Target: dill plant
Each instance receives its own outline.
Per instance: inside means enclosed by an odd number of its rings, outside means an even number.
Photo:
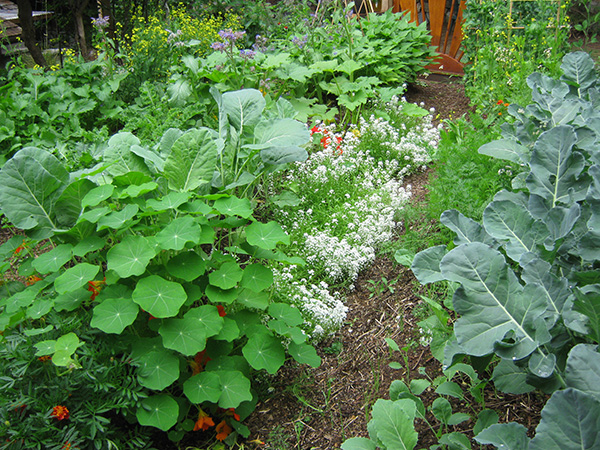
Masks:
[[[403,177],[424,168],[434,154],[439,138],[439,129],[431,124],[432,117],[428,112],[394,96],[390,102],[382,102],[374,107],[380,117],[368,116],[344,131],[338,131],[335,126],[318,123],[311,129],[314,145],[313,151],[306,162],[296,163],[287,171],[273,174],[266,185],[272,200],[278,207],[273,210],[274,216],[290,236],[293,251],[307,261],[305,266],[275,268],[274,272],[278,295],[295,305],[303,312],[312,338],[317,339],[340,328],[346,315],[339,288],[351,286],[360,271],[373,261],[379,248],[392,239],[401,223],[401,212],[411,195],[410,186],[403,187]]]

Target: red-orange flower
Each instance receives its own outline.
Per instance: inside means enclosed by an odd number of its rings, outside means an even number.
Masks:
[[[42,362],[45,362],[51,359],[51,356],[49,355],[46,355],[38,357],[38,360]]]
[[[240,417],[239,414],[236,413],[234,408],[229,408],[225,410],[225,414],[233,417],[236,421],[240,421]]]
[[[222,441],[227,438],[228,435],[233,431],[231,427],[227,424],[225,420],[221,421],[216,427],[217,434],[216,437],[217,440]]]
[[[195,355],[194,360],[190,361],[190,366],[192,370],[193,375],[197,375],[199,373],[204,370],[205,364],[212,359],[206,355],[206,350],[202,350],[204,351],[199,352]]]
[[[15,249],[14,254],[15,255],[19,254],[20,252],[26,248],[26,244],[24,239],[23,242],[20,246]]]
[[[503,105],[504,103],[504,101],[502,100],[498,100],[497,103],[497,105]]]
[[[37,282],[42,280],[42,278],[41,278],[36,275],[30,275],[25,282],[25,285],[28,286],[35,284]]]
[[[327,147],[329,144],[331,140],[331,138],[327,136],[323,136],[321,139],[321,143],[323,147]]]
[[[205,431],[209,428],[215,425],[213,419],[201,409],[199,411],[198,419],[195,424],[193,431],[198,431],[200,430]]]
[[[69,411],[66,406],[59,405],[54,407],[51,414],[51,417],[53,417],[60,421],[60,420],[69,419],[70,416]]]
[[[92,292],[91,296],[90,297],[92,301],[94,301],[98,294],[99,294],[103,287],[106,283],[106,278],[105,276],[103,280],[91,281],[88,282],[88,291]]]
[[[218,312],[220,317],[224,317],[226,316],[226,312],[223,306],[221,305],[217,305]]]
[[[321,132],[320,128],[316,125],[314,126],[310,129],[311,135],[315,133],[319,133]]]

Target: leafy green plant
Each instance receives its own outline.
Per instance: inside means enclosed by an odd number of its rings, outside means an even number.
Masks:
[[[559,81],[540,75],[533,75],[528,80],[533,89],[535,103],[523,110],[517,106],[511,111],[517,119],[514,125],[506,127],[506,138],[483,146],[479,152],[522,164],[525,169],[513,181],[513,186],[522,192],[500,191],[484,211],[482,225],[453,210],[445,211],[440,221],[457,234],[454,249],[447,251],[445,246],[432,247],[416,255],[412,268],[421,283],[449,280],[460,284],[453,297],[453,307],[460,317],[454,324],[455,341],[446,346],[446,364],[450,364],[462,354],[478,357],[494,354],[501,359],[494,369],[493,382],[503,392],[526,393],[537,387],[554,394],[544,409],[536,437],[528,444],[523,430],[513,448],[548,448],[553,438],[552,424],[556,419],[557,404],[562,406],[573,396],[582,407],[581,414],[560,417],[570,427],[581,427],[581,431],[571,437],[572,442],[587,442],[598,433],[583,425],[587,417],[596,417],[600,406],[594,390],[585,389],[579,381],[585,368],[577,366],[579,352],[595,352],[593,343],[598,343],[598,239],[596,206],[599,200],[596,122],[591,113],[596,106],[597,76],[590,55],[580,52],[567,55],[562,64],[564,74]],[[538,119],[547,129],[535,129]],[[585,375],[586,384],[598,375]],[[588,361],[596,361],[596,356],[590,356]]]

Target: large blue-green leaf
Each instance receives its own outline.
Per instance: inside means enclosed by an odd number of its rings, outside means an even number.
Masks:
[[[502,424],[494,424],[480,432],[475,438],[478,443],[483,444],[493,445],[497,448],[505,450],[527,450],[530,441],[527,435],[527,430],[523,425],[512,422],[508,423]]]
[[[495,158],[507,160],[517,163],[523,163],[529,161],[529,149],[516,141],[511,139],[499,139],[483,145],[479,148],[478,152],[485,155],[491,156]]]
[[[533,287],[522,287],[514,273],[507,264],[502,254],[484,244],[478,243],[462,244],[449,252],[440,263],[442,273],[447,280],[459,282],[463,285],[454,293],[453,302],[455,309],[461,316],[455,325],[455,332],[458,342],[467,353],[476,356],[483,356],[494,352],[507,335],[511,335],[513,343],[509,348],[504,342],[503,355],[520,359],[528,355],[538,347],[535,330],[536,320],[547,308],[545,299],[536,292],[529,292]]]
[[[576,84],[578,94],[581,98],[583,91],[593,85],[597,80],[594,61],[588,53],[581,51],[577,52],[572,52],[564,56],[561,66],[561,68],[564,74],[562,79],[574,82]]]
[[[465,216],[456,210],[447,210],[440,216],[440,222],[458,235],[454,239],[455,245],[472,242],[481,242],[493,246],[494,240],[479,223]]]
[[[191,191],[211,182],[220,150],[223,144],[215,135],[214,131],[204,127],[197,129],[191,129],[184,134],[172,145],[170,153],[165,162],[164,175],[168,182],[169,188],[180,191]]]
[[[17,227],[26,230],[36,229],[40,238],[49,237],[53,234],[53,230],[57,228],[55,210],[55,204],[69,182],[69,174],[58,159],[48,152],[34,147],[27,147],[16,153],[0,170],[0,208],[9,221]]]
[[[569,353],[566,369],[566,384],[570,387],[578,389],[588,394],[593,395],[600,401],[600,354],[596,345],[578,344]]]
[[[264,97],[261,92],[255,89],[244,89],[225,93],[221,96],[219,107],[221,129],[225,120],[241,134],[246,127],[252,127],[257,124],[261,117],[266,104]]]
[[[527,178],[527,187],[531,194],[536,194],[549,201],[552,207],[558,204],[564,204],[570,206],[571,201],[580,201],[585,198],[589,184],[589,179],[580,176],[585,166],[585,160],[582,154],[573,150],[577,135],[571,126],[557,126],[543,133],[535,143],[532,154],[530,164],[531,171]]]
[[[83,211],[82,199],[97,185],[87,179],[79,179],[68,185],[66,189],[62,192],[55,205],[55,211],[57,220],[61,226],[69,228],[74,225]]]
[[[139,172],[149,174],[150,172],[143,159],[131,151],[131,146],[140,144],[139,139],[129,132],[121,132],[114,135],[109,139],[107,148],[104,151],[103,157],[104,161],[108,166],[106,171],[113,176],[117,176],[126,174],[130,172]]]
[[[530,441],[529,450],[568,450],[595,449],[600,448],[600,401],[594,396],[572,388],[568,388],[562,391],[555,392],[545,406],[541,413],[542,419],[536,430],[536,436]]]
[[[427,284],[444,280],[440,267],[440,262],[447,253],[447,248],[444,244],[438,246],[434,246],[420,252],[414,257],[411,269],[418,281],[422,284]]]

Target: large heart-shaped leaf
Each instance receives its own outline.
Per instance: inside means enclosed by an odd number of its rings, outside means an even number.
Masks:
[[[121,132],[114,135],[109,139],[107,148],[104,151],[103,157],[104,161],[107,165],[107,172],[114,176],[124,175],[130,172],[138,172],[151,174],[143,159],[131,151],[131,147],[140,143],[139,139],[129,132]]]
[[[157,275],[152,275],[142,279],[138,282],[132,295],[133,301],[140,305],[143,309],[157,318],[164,318],[176,316],[180,308],[187,299],[187,295],[183,287],[178,283],[168,281]]]

